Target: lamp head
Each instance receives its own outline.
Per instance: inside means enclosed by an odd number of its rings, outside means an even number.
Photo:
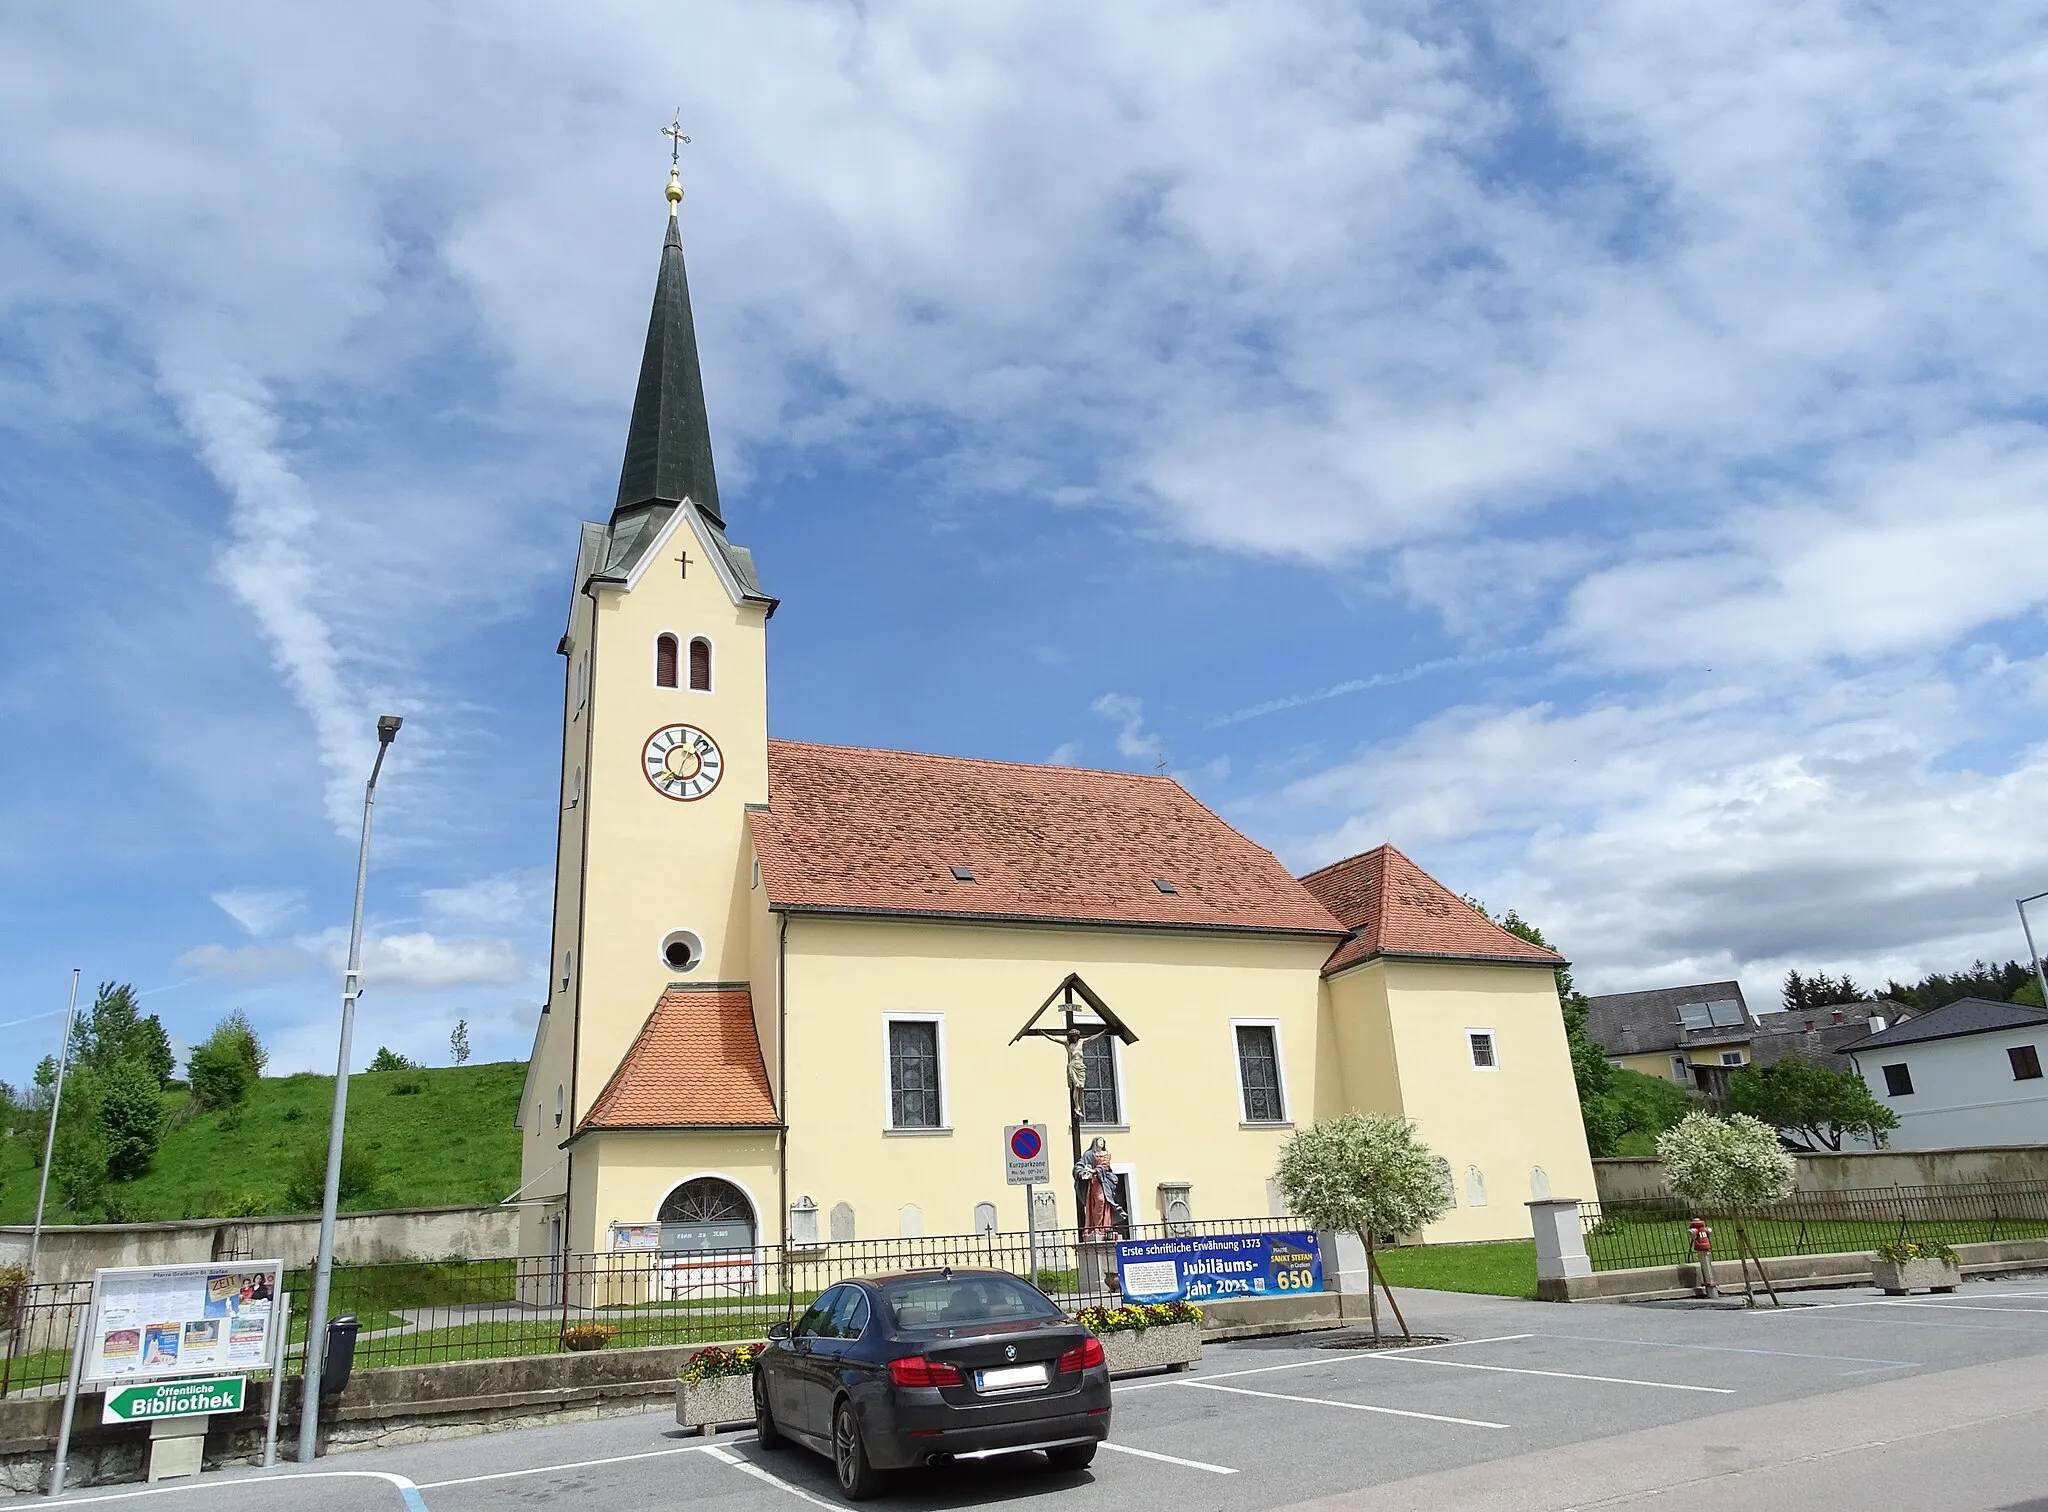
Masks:
[[[387,746],[393,742],[403,722],[400,716],[385,715],[379,717],[377,723],[378,738],[381,746]]]

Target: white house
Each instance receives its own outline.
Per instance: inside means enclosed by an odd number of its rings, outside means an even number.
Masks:
[[[2048,1080],[2043,1077],[2043,1058],[2048,1052],[2048,1012],[2021,1004],[1966,998],[1842,1046],[1876,1098],[1897,1114],[1901,1125],[1887,1140],[1890,1148],[1905,1150],[2048,1143]]]

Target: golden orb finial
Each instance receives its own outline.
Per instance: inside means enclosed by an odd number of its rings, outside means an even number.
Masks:
[[[685,195],[679,179],[679,169],[672,167],[670,179],[666,189],[666,197],[670,204],[673,212]]]

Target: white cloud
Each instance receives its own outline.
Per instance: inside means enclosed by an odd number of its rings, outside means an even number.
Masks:
[[[272,946],[252,945],[237,947],[209,944],[189,950],[178,957],[179,964],[211,974],[253,979],[265,977],[296,974],[314,969],[320,963],[312,953],[297,946]]]
[[[519,924],[544,923],[552,885],[544,873],[522,870],[496,874],[457,886],[425,889],[421,895],[428,909],[435,917],[466,924],[510,927]]]
[[[304,892],[300,889],[235,888],[212,893],[210,899],[252,936],[260,938],[269,934],[300,911],[304,902]]]
[[[1164,759],[1164,750],[1158,736],[1145,730],[1142,699],[1110,691],[1100,696],[1091,705],[1091,711],[1117,726],[1115,740],[1118,753],[1129,759],[1157,762]]]
[[[2030,817],[2048,803],[2048,746],[2032,746],[2006,771],[1978,771],[1953,759],[1975,732],[1962,711],[1972,690],[1890,675],[1843,684],[1816,697],[1719,690],[1659,701],[1602,703],[1576,712],[1541,706],[1453,709],[1411,733],[1288,786],[1251,811],[1297,829],[1294,858],[1306,867],[1392,839],[1453,886],[1534,918],[1578,962],[1581,984],[1604,991],[1737,973],[1768,1002],[1786,966],[1848,968],[1867,983],[2023,952],[2010,902],[2048,871],[2048,843]]]
[[[428,991],[463,986],[517,983],[529,974],[513,941],[496,936],[444,937],[425,931],[391,935],[366,935],[363,945],[363,979],[365,991]],[[338,974],[346,969],[347,932],[335,929],[320,938],[320,947],[329,967]]]

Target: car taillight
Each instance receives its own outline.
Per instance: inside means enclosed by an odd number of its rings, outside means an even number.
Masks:
[[[1062,1354],[1057,1361],[1057,1373],[1066,1373],[1088,1369],[1105,1363],[1104,1349],[1099,1339],[1091,1335],[1080,1344]]]
[[[931,1387],[963,1385],[963,1378],[959,1369],[950,1363],[928,1360],[921,1356],[910,1356],[891,1361],[887,1368],[891,1379],[896,1385],[910,1387]]]

